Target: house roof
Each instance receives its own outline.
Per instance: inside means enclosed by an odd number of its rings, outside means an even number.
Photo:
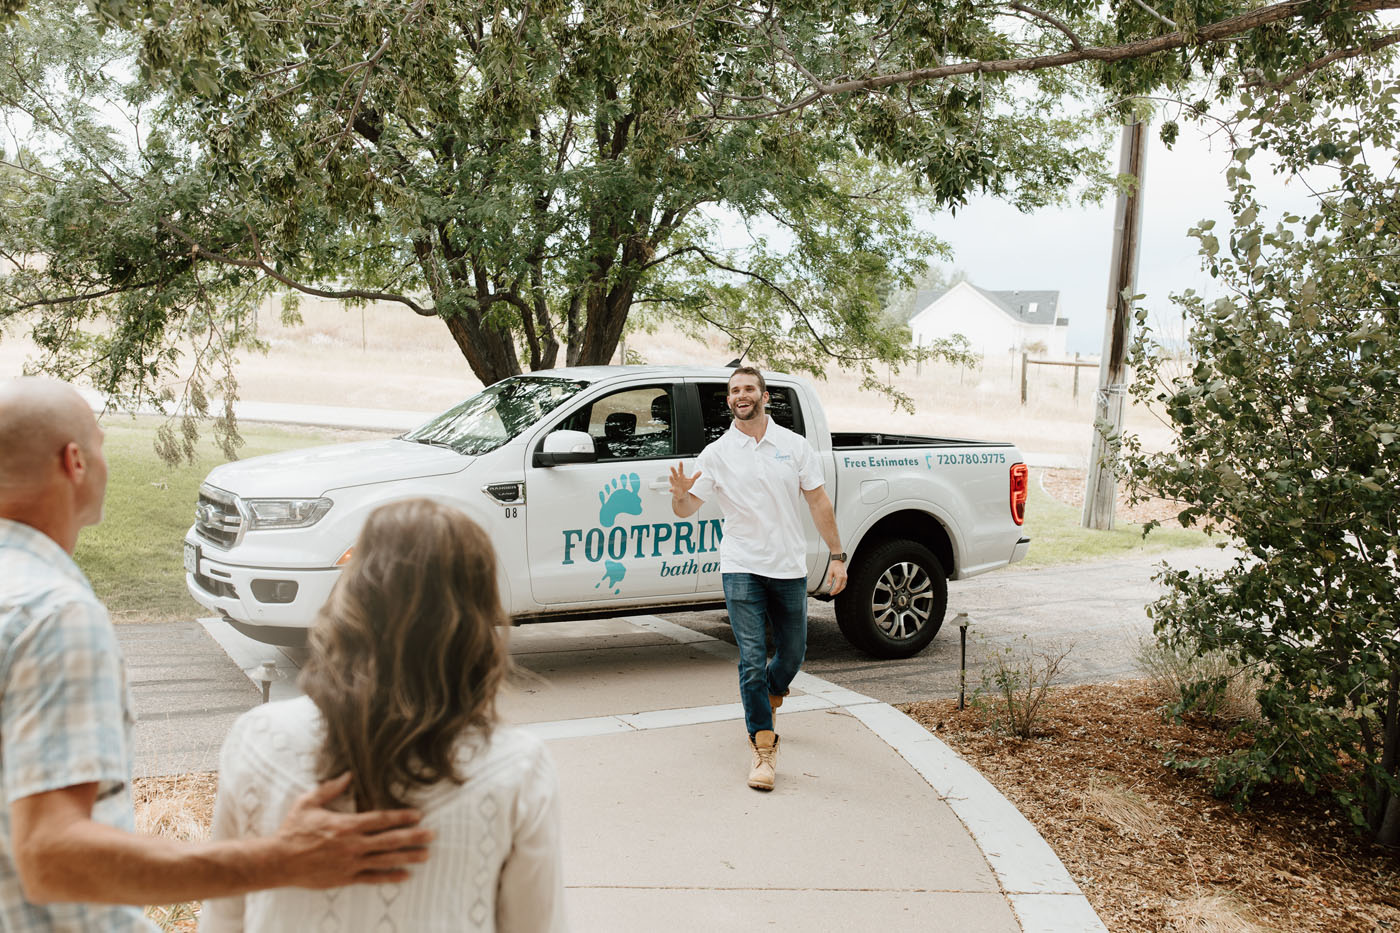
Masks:
[[[1058,318],[1059,290],[1027,290],[995,291],[980,288],[969,282],[961,282],[979,293],[1016,320],[1026,324],[1055,325],[1064,319]],[[916,299],[918,308],[926,308],[952,289],[920,290]]]

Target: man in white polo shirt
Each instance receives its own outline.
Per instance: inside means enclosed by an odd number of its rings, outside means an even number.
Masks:
[[[694,514],[707,500],[716,499],[724,516],[724,533],[720,546],[720,567],[731,626],[739,649],[740,690],[753,762],[747,785],[761,791],[774,788],[778,743],[773,718],[805,656],[807,593],[806,545],[798,505],[803,497],[832,556],[828,576],[833,596],[846,586],[846,566],[835,518],[817,455],[807,439],[774,422],[765,412],[769,397],[761,371],[747,366],[736,368],[728,383],[727,403],[734,419],[728,432],[702,450],[694,474],[686,476],[683,464],[671,469],[672,511],[681,518]],[[772,623],[776,652],[768,660],[764,623]]]

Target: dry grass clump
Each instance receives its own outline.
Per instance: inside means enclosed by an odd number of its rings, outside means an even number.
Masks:
[[[1230,894],[1218,893],[1208,893],[1193,896],[1167,908],[1167,916],[1170,923],[1182,933],[1272,933],[1273,928],[1260,924],[1252,911]]]
[[[1134,660],[1158,696],[1166,703],[1176,703],[1192,685],[1203,682],[1223,682],[1221,689],[1208,691],[1197,703],[1195,710],[1209,717],[1234,722],[1256,720],[1259,715],[1257,694],[1262,685],[1259,675],[1252,669],[1236,664],[1223,651],[1210,651],[1200,654],[1188,646],[1170,646],[1146,637],[1139,644]]]
[[[1151,839],[1162,830],[1162,825],[1145,798],[1132,790],[1094,776],[1082,795],[1082,806],[1085,817],[1115,831],[1121,835],[1144,841]]]
[[[202,841],[208,839],[212,817],[213,801],[217,786],[217,775],[210,773],[196,773],[172,777],[144,778],[134,781],[136,826],[138,832],[183,841]]]
[[[187,842],[203,841],[209,838],[218,777],[211,773],[193,773],[175,776],[136,779],[133,783],[133,799],[135,807],[135,824],[137,832]],[[192,933],[197,927],[200,902],[186,902],[170,905],[159,905],[146,908],[145,914],[159,930]]]

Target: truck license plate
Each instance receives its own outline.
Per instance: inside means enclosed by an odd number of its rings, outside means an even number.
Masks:
[[[184,568],[187,573],[194,574],[198,573],[199,549],[196,545],[185,543],[183,551],[183,560]]]

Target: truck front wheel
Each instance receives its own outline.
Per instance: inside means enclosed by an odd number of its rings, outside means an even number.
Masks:
[[[928,645],[941,627],[946,608],[947,588],[945,571],[939,561],[928,549],[913,541],[897,540],[883,543],[857,556],[848,576],[847,587],[835,598],[837,621],[844,635],[856,647],[878,658],[893,659],[912,657]]]

